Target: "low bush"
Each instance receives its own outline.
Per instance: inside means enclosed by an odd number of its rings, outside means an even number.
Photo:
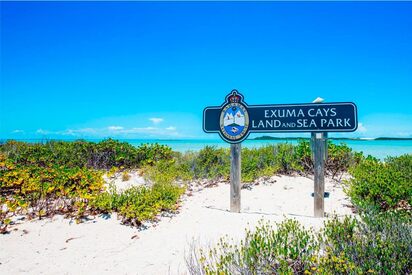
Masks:
[[[107,139],[96,143],[80,140],[72,142],[60,141],[50,141],[43,143],[29,143],[13,141],[8,141],[0,146],[0,152],[4,153],[14,164],[24,166],[31,165],[35,165],[44,167],[54,165],[62,165],[68,167],[87,167],[97,169],[109,169],[113,167],[133,168],[148,164],[153,164],[160,160],[172,159],[173,153],[170,147],[163,145],[155,144],[146,144],[136,147],[126,142],[122,142],[111,139]]]
[[[2,212],[3,219],[6,219],[7,213],[25,213],[30,217],[36,217],[51,216],[57,213],[70,215],[75,214],[76,217],[80,217],[84,212],[88,201],[93,198],[103,190],[103,181],[101,172],[92,170],[82,167],[73,167],[55,166],[43,167],[35,165],[21,166],[17,166],[0,153],[0,191],[1,205],[5,204],[7,210]]]
[[[286,174],[290,174],[294,172],[301,171],[302,169],[298,156],[295,151],[296,147],[291,144],[285,143],[284,144],[268,145],[258,148],[244,148],[242,151],[242,180],[248,182],[262,176],[270,176],[277,173]]]
[[[313,259],[319,251],[319,246],[313,232],[305,229],[295,220],[286,220],[273,226],[266,222],[261,221],[254,231],[247,230],[245,238],[238,244],[234,244],[223,237],[217,245],[209,250],[193,250],[186,261],[191,274],[294,274],[302,274],[306,270],[311,270],[313,263]]]
[[[187,168],[183,165],[175,160],[169,160],[167,161],[163,160],[158,162],[152,166],[148,165],[143,168],[145,180],[151,183],[170,184],[174,183],[179,180],[183,181],[187,181],[193,178],[193,176]]]
[[[222,177],[229,178],[230,169],[230,161],[229,150],[225,149],[208,146],[206,146],[196,154],[194,158],[191,159],[191,167],[193,167],[192,172],[195,178],[207,178],[214,179]]]
[[[222,238],[217,246],[205,251],[201,249],[199,251],[193,250],[187,259],[187,264],[191,274],[294,274],[302,274],[306,270],[311,270],[313,258],[316,256],[319,250],[319,246],[313,233],[305,229],[295,220],[286,220],[274,226],[268,223],[261,222],[254,231],[247,230],[245,238],[238,244],[231,243],[226,239]]]
[[[100,169],[109,170],[109,175],[121,169],[155,165],[159,162],[172,161],[173,152],[169,147],[156,144],[144,145],[135,147],[127,143],[108,139],[97,143],[82,141],[69,142],[57,141],[51,141],[44,143],[29,143],[10,141],[0,145],[0,233],[5,233],[13,215],[18,214],[26,214],[29,218],[38,217],[50,217],[56,214],[62,214],[75,218],[78,222],[84,216],[90,213],[90,204],[101,198],[104,190],[103,173]],[[138,206],[137,201],[130,205],[126,204],[117,210],[125,217],[132,220],[141,220],[151,216],[148,212],[156,213],[164,208],[170,208],[167,203],[171,200],[169,192],[174,189],[155,186],[152,192],[131,190],[126,197],[130,202],[133,194],[148,194],[140,197],[142,205]],[[153,182],[162,182],[163,176],[158,176],[153,178]],[[127,180],[131,177],[124,171],[122,179]]]
[[[137,160],[136,160],[138,164],[145,165],[147,164],[152,165],[159,161],[164,160],[171,160],[173,157],[173,152],[172,150],[169,146],[165,145],[161,145],[156,143],[153,143],[149,144],[143,144],[139,146],[136,148]]]
[[[171,211],[176,209],[179,198],[184,192],[184,188],[178,186],[174,184],[166,183],[155,183],[152,187],[140,186],[130,188],[120,193],[112,186],[109,191],[100,194],[89,203],[93,213],[108,213],[117,212],[122,218],[123,223],[137,226],[141,225],[143,221],[152,220],[162,211]]]
[[[351,179],[346,182],[347,187],[346,190],[352,201],[359,209],[371,207],[377,208],[381,210],[385,210],[402,209],[407,211],[411,211],[412,199],[412,155],[404,155],[399,157],[387,158],[384,163],[372,158],[365,159],[351,169]]]
[[[412,271],[412,263],[410,260],[412,257],[412,223],[411,219],[400,216],[393,212],[380,213],[372,212],[365,212],[362,217],[362,221],[347,217],[342,221],[335,218],[327,222],[321,236],[322,241],[322,245],[325,250],[325,254],[319,259],[319,271],[329,274],[363,274],[367,273],[384,274],[410,274]]]
[[[244,239],[237,244],[223,238],[217,245],[205,250],[194,247],[186,259],[187,265],[191,274],[412,274],[412,237],[411,233],[412,223],[410,219],[399,219],[398,215],[386,213],[374,213],[360,219],[348,217],[341,219],[335,217],[325,223],[325,228],[318,232],[303,228],[296,220],[286,220],[278,224],[261,223],[252,231],[247,230]]]
[[[328,147],[327,158],[325,162],[325,172],[333,178],[339,175],[341,175],[349,170],[349,168],[359,163],[364,157],[361,152],[353,152],[352,149],[343,143],[339,144],[335,144],[328,140]],[[299,161],[300,172],[301,171],[305,173],[313,173],[314,166],[312,154],[311,145],[308,140],[299,140],[298,144],[295,147],[294,151]]]

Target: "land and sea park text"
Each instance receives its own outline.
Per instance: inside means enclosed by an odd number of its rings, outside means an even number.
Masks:
[[[339,117],[337,108],[335,107],[327,108],[329,107],[317,107],[304,109],[299,107],[293,108],[274,108],[260,109],[263,113],[264,119],[251,119],[250,126],[253,129],[280,128],[309,128],[338,127],[351,128],[355,122],[353,119],[346,117]]]

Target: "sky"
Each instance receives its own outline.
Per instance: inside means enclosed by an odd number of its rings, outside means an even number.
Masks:
[[[358,108],[359,128],[355,133],[334,134],[335,136],[366,137],[390,136],[395,137],[412,137],[412,2],[164,2],[0,2],[0,66],[0,139],[71,138],[147,138],[170,139],[218,138],[217,134],[205,134],[202,130],[202,111],[207,106],[219,106],[231,89],[239,89],[248,104],[307,103],[320,96],[327,102],[355,102]]]

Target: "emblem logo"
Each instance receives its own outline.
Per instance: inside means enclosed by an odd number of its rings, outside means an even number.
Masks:
[[[220,116],[220,132],[223,138],[232,143],[235,143],[241,141],[247,137],[249,126],[249,115],[246,107],[242,102],[242,98],[235,89],[228,97],[228,103],[222,108]]]

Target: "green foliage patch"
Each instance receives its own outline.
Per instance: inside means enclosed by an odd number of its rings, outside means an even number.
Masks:
[[[234,243],[226,238],[222,238],[217,245],[205,250],[194,248],[186,261],[191,274],[410,274],[412,270],[412,237],[411,233],[412,227],[412,220],[402,219],[395,215],[369,214],[361,220],[349,217],[341,219],[335,217],[325,223],[325,227],[319,232],[304,228],[295,220],[288,219],[280,223],[272,224],[262,221],[253,231],[247,230],[244,239],[239,243]]]
[[[46,167],[41,167],[37,165],[18,166],[1,154],[0,155],[0,205],[5,204],[6,208],[0,208],[0,231],[4,231],[11,220],[5,218],[10,214],[27,214],[28,218],[38,217],[51,216],[57,213],[80,217],[84,214],[88,201],[93,198],[103,190],[103,181],[101,172],[81,167],[50,166]]]
[[[184,188],[183,188],[171,183],[155,183],[152,187],[140,186],[136,187],[132,187],[122,192],[118,192],[115,187],[111,187],[109,191],[100,194],[92,200],[89,204],[93,211],[97,213],[108,213],[117,212],[122,218],[122,223],[138,226],[144,221],[148,220],[152,220],[162,211],[171,211],[176,210],[178,200],[184,192]]]
[[[155,165],[158,161],[172,161],[173,152],[169,147],[157,144],[143,145],[136,148],[128,143],[109,139],[96,143],[79,140],[74,142],[52,141],[44,143],[29,143],[10,141],[0,145],[0,233],[5,233],[11,221],[10,217],[17,214],[26,214],[29,218],[38,217],[50,217],[56,214],[63,214],[74,218],[78,221],[90,212],[90,206],[95,204],[107,195],[104,191],[103,170],[121,169]],[[180,189],[156,184],[150,191],[144,190],[130,190],[125,196],[130,203],[135,194],[137,201],[114,209],[127,219],[137,221],[151,218],[155,214],[164,209],[171,209],[171,201],[177,202],[176,194],[181,194]],[[154,183],[163,182],[161,176],[153,179]],[[127,180],[129,176],[125,171],[122,180]],[[100,208],[96,207],[92,212],[97,213]]]
[[[412,198],[412,155],[402,155],[404,156],[387,158],[384,163],[372,158],[366,159],[360,162],[359,165],[354,166],[350,171],[352,178],[347,181],[347,192],[351,198],[353,203],[361,209],[370,207],[377,208],[381,210],[386,210],[403,209],[411,212]]]
[[[70,142],[62,141],[50,141],[43,143],[30,143],[14,141],[8,141],[0,146],[0,152],[4,153],[14,164],[23,166],[34,165],[44,167],[54,165],[73,167],[86,167],[96,169],[109,169],[113,167],[133,168],[149,164],[153,164],[162,159],[172,159],[173,153],[170,147],[163,145],[155,144],[146,144],[136,147],[126,142],[122,142],[111,139],[107,139],[96,143],[82,140]]]

